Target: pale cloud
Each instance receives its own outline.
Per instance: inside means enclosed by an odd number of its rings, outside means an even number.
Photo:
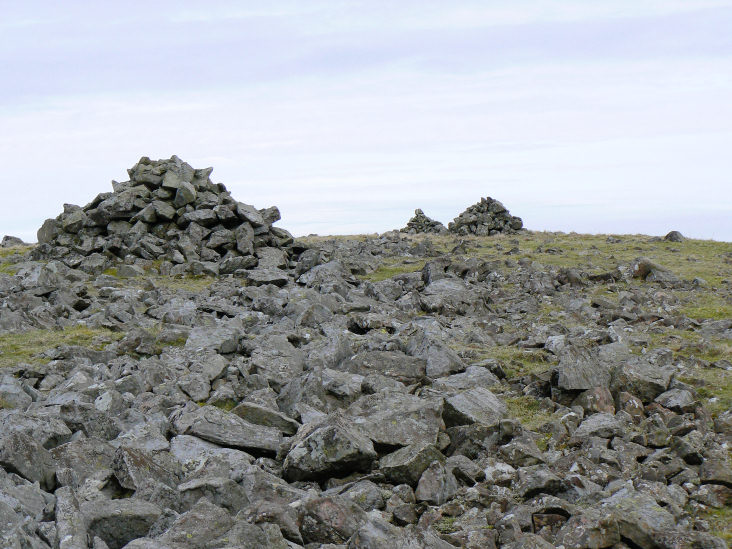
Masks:
[[[142,154],[156,158],[176,154],[197,167],[214,166],[214,179],[225,183],[238,199],[263,207],[277,204],[283,212],[282,226],[298,234],[382,231],[402,226],[417,206],[445,223],[483,195],[496,196],[533,229],[662,233],[673,228],[694,236],[732,240],[732,195],[726,175],[732,172],[728,151],[732,138],[732,40],[726,30],[732,21],[732,5],[724,2],[534,2],[519,10],[516,2],[419,3],[325,2],[258,3],[170,4],[143,12],[115,9],[119,17],[101,18],[110,9],[96,5],[87,14],[77,5],[45,11],[44,41],[22,32],[0,39],[0,77],[4,73],[0,107],[0,185],[7,198],[0,206],[0,232],[31,238],[45,217],[57,215],[63,202],[84,203],[109,188],[109,179],[126,179],[126,171]],[[69,35],[70,21],[83,31]]]

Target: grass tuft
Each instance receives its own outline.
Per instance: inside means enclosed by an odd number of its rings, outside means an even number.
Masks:
[[[8,333],[0,335],[0,368],[13,366],[19,363],[43,363],[48,361],[42,357],[37,356],[45,351],[64,345],[89,347],[100,351],[110,342],[121,338],[123,334],[104,329],[90,328],[83,326],[74,326],[58,330],[34,330],[18,333]]]

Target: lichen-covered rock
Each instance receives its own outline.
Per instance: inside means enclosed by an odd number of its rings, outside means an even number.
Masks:
[[[328,417],[323,423],[304,425],[292,441],[292,445],[283,463],[283,470],[287,480],[299,480],[320,479],[330,476],[343,476],[355,472],[369,470],[377,455],[371,441],[359,427],[345,420],[339,413]]]

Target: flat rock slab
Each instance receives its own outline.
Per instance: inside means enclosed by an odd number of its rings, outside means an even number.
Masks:
[[[247,284],[255,286],[261,286],[270,284],[280,287],[285,287],[290,280],[290,278],[287,272],[276,268],[258,268],[248,271],[244,271],[243,276]]]
[[[571,348],[562,354],[559,364],[556,369],[557,373],[557,387],[565,391],[583,391],[598,387],[608,387],[611,380],[611,373],[609,368],[603,364],[587,350]]]
[[[413,395],[395,392],[363,396],[352,404],[345,412],[355,424],[359,425],[374,443],[392,446],[405,446],[410,444],[429,443],[434,444],[443,422],[442,417],[443,399],[423,399]]]
[[[582,422],[572,435],[572,440],[580,442],[589,437],[594,436],[604,438],[610,438],[620,435],[625,429],[625,424],[615,416],[607,413],[598,413],[590,416]]]
[[[481,387],[476,387],[453,396],[446,399],[443,417],[447,427],[477,423],[488,426],[497,425],[500,420],[507,416],[508,410],[504,403],[488,389]]]
[[[274,453],[278,450],[281,440],[281,435],[279,429],[251,424],[238,416],[215,407],[207,405],[196,409],[184,412],[173,420],[173,427],[177,434],[184,435],[192,435],[222,446]]]
[[[235,407],[231,412],[248,422],[253,424],[276,428],[286,435],[294,435],[297,431],[300,425],[298,422],[276,410],[248,402],[243,402]]]
[[[338,369],[365,376],[377,373],[397,380],[406,384],[416,383],[424,379],[426,372],[426,362],[423,358],[412,357],[398,351],[365,351],[344,360],[339,364]]]
[[[35,440],[25,433],[19,432],[11,432],[0,436],[0,465],[8,471],[13,472],[32,482],[39,482],[42,488],[46,490],[52,490],[55,485],[55,465],[51,454]]]

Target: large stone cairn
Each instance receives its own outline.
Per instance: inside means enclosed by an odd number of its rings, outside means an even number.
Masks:
[[[279,250],[285,259],[293,241],[292,234],[271,225],[281,218],[277,207],[258,210],[252,206],[235,200],[222,183],[213,183],[210,178],[212,168],[196,169],[174,156],[167,160],[152,161],[145,156],[128,171],[130,181],[112,183],[114,192],[102,193],[84,207],[66,204],[58,218],[46,220],[38,232],[38,255],[62,260],[68,266],[96,274],[122,260],[129,265],[157,259],[171,267],[173,275],[191,271],[225,274],[258,266],[257,250],[267,248],[271,251]]]
[[[516,232],[524,226],[520,217],[512,216],[502,203],[494,199],[488,197],[482,199],[477,203],[469,207],[451,222],[448,226],[449,231],[461,235],[474,235],[483,236],[496,234],[500,232],[507,233]]]
[[[411,218],[405,227],[400,230],[402,232],[411,234],[428,233],[442,234],[447,232],[447,228],[440,222],[427,217],[421,209],[416,209],[414,217]]]

